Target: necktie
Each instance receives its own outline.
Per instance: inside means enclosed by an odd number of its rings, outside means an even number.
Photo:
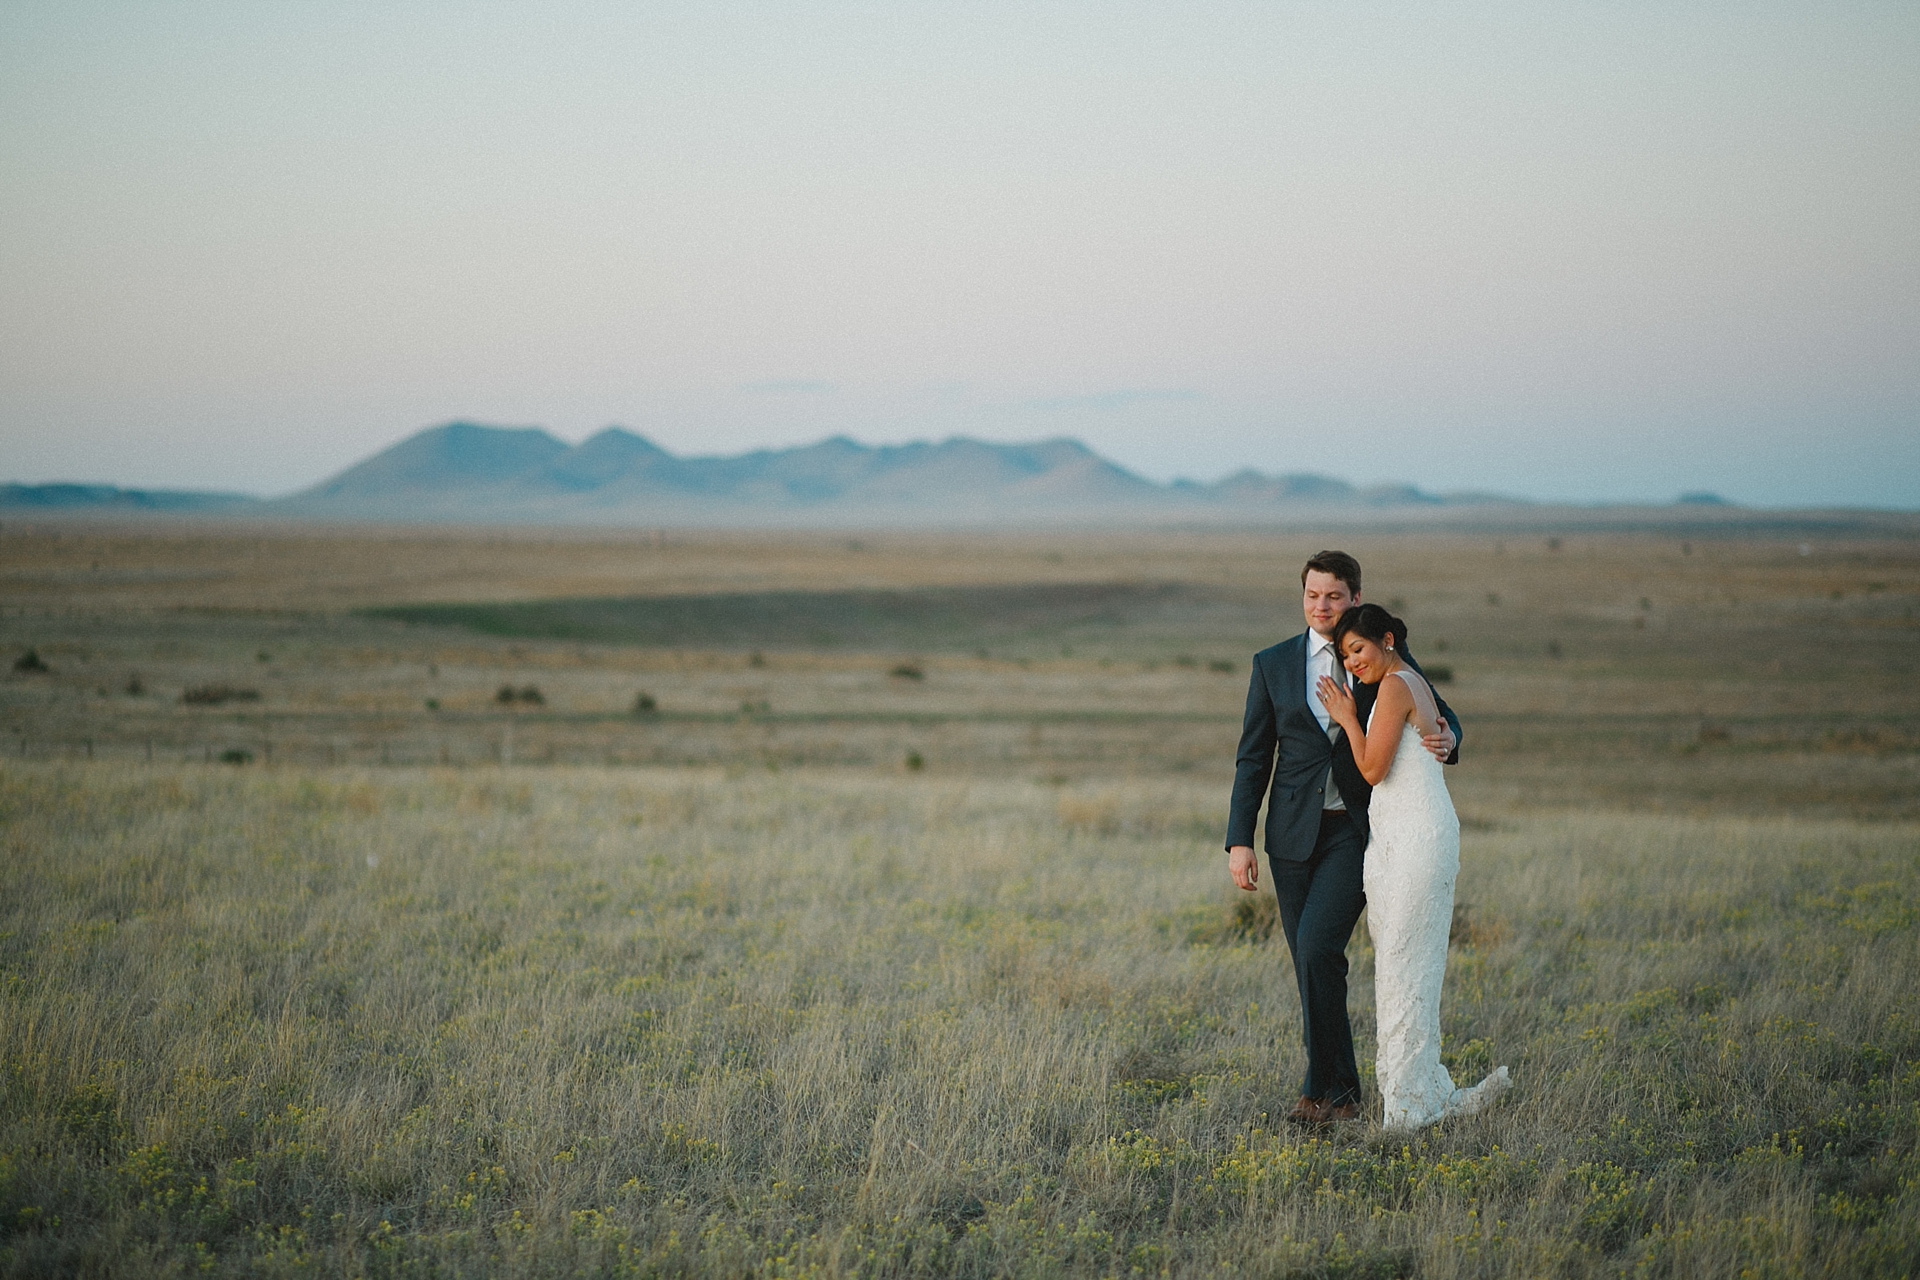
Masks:
[[[1346,807],[1330,768],[1324,786],[1323,809],[1342,809]],[[1347,688],[1347,684],[1343,667],[1336,659],[1334,651],[1330,645],[1324,650],[1330,667],[1330,677],[1343,688]],[[1330,722],[1327,730],[1330,741],[1337,745],[1343,733],[1336,723]]]
[[[1343,664],[1339,659],[1337,653],[1329,646],[1328,657],[1331,668],[1331,678],[1343,689],[1349,689],[1348,677]]]

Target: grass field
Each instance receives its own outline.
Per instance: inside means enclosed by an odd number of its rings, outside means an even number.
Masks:
[[[8,530],[0,542],[0,640],[49,667],[0,679],[0,711],[16,742],[0,767],[0,1275],[621,1275],[1896,1276],[1920,1273],[1920,630],[1920,545],[1910,538],[1664,540],[1643,534],[1357,540],[1374,598],[1397,599],[1467,726],[1468,759],[1450,775],[1467,831],[1443,1030],[1456,1075],[1509,1064],[1517,1090],[1490,1114],[1409,1137],[1362,1125],[1309,1134],[1281,1123],[1302,1067],[1290,968],[1266,898],[1231,891],[1219,845],[1247,652],[1294,625],[1286,571],[1254,583],[1239,536],[1111,539],[609,540]],[[816,615],[846,593],[928,591],[1019,602],[974,625],[949,607],[931,631],[881,617],[864,644],[780,646],[724,629],[730,599],[771,592]],[[676,607],[672,647],[537,632],[568,609],[539,600],[683,599],[706,592],[723,603]],[[363,610],[530,602],[535,625],[420,625]],[[1371,1062],[1371,956],[1363,926],[1352,947],[1360,1057]],[[1033,584],[1119,584],[1049,611]],[[181,695],[218,685],[260,696],[210,705]],[[540,703],[499,703],[498,686],[541,688]]]

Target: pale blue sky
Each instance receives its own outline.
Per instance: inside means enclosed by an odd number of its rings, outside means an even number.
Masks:
[[[0,479],[72,479],[285,492],[424,426],[456,417],[546,427],[571,440],[620,422],[679,452],[727,452],[845,433],[874,443],[964,433],[1008,441],[1069,433],[1150,476],[1212,478],[1243,466],[1583,500],[1664,498],[1703,487],[1761,504],[1920,504],[1920,7],[1909,3],[1742,4],[904,4],[48,3],[0,6]]]

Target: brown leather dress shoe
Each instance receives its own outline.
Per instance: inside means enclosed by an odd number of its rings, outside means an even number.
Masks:
[[[1354,1121],[1360,1119],[1360,1107],[1358,1101],[1332,1106],[1323,1107],[1322,1123],[1332,1123]]]
[[[1290,1122],[1305,1125],[1317,1125],[1325,1123],[1329,1106],[1325,1100],[1302,1096],[1286,1116]]]

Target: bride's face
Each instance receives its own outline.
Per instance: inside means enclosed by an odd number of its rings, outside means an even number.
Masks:
[[[1382,643],[1367,639],[1354,632],[1342,638],[1342,654],[1345,667],[1356,680],[1369,685],[1376,684],[1388,674],[1394,662],[1393,651]]]

